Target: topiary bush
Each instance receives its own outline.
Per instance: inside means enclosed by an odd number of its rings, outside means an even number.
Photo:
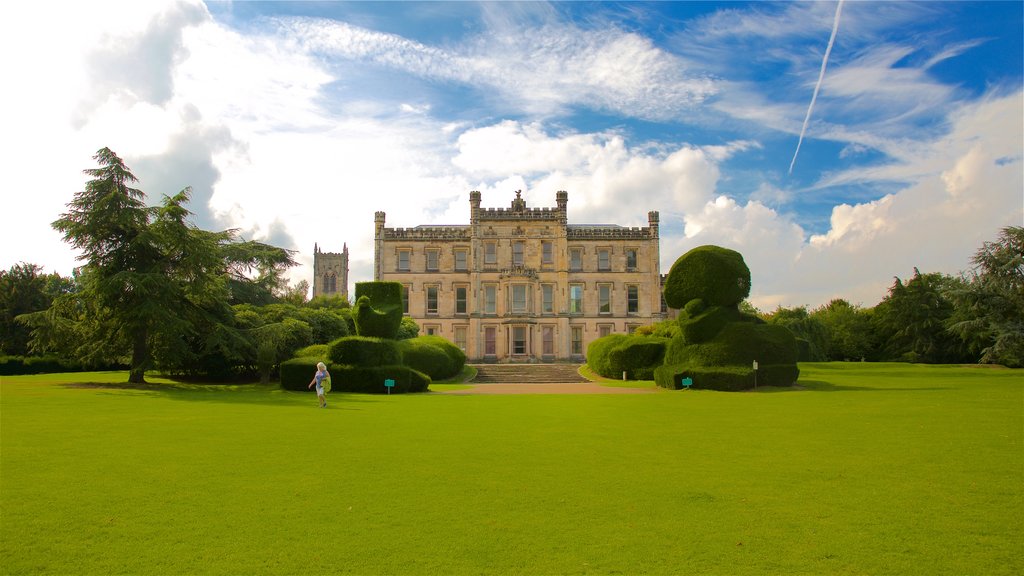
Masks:
[[[428,391],[431,380],[430,376],[409,367],[400,365],[372,366],[361,366],[342,365],[329,368],[332,378],[332,390],[363,393],[386,394],[385,380],[394,380],[395,386],[391,388],[390,393],[411,393]]]
[[[328,349],[328,357],[332,363],[349,365],[364,366],[402,365],[402,353],[398,346],[398,341],[379,338],[356,336],[349,336],[330,342]]]
[[[658,337],[651,337],[629,336],[625,342],[613,348],[610,353],[610,365],[616,373],[626,372],[628,378],[632,380],[653,380],[654,370],[662,364],[667,344],[669,339]]]
[[[460,373],[464,366],[466,358],[462,350],[443,337],[429,335],[398,341],[399,348],[402,353],[403,364],[428,375],[433,379],[440,379],[452,377]]]
[[[354,366],[327,362],[327,366],[332,378],[332,392],[376,393],[381,394],[388,393],[383,381],[390,379],[395,381],[395,386],[391,389],[391,393],[423,392],[428,390],[431,379],[428,375],[408,367],[399,365],[381,366]],[[317,363],[322,361],[319,357],[292,358],[280,364],[280,375],[282,388],[295,391],[308,391],[308,386],[317,370]]]
[[[306,391],[308,386],[317,370],[317,363],[323,361],[322,357],[302,357],[290,359],[280,363],[279,368],[280,379],[282,388],[287,390],[302,391]],[[328,371],[333,373],[333,365],[328,363]]]
[[[707,245],[692,249],[676,260],[666,278],[664,286],[664,297],[668,306],[677,309],[683,309],[691,300],[700,299],[708,306],[730,306],[737,305],[750,294],[751,278],[749,269],[738,252],[717,246]]]
[[[329,344],[313,344],[295,351],[293,357],[297,358],[312,357],[318,357],[325,360],[329,357]]]
[[[662,363],[666,345],[670,339],[660,337],[637,335],[612,334],[592,341],[587,350],[587,364],[594,372],[609,378],[620,378],[623,372],[627,372],[627,379],[653,379],[653,370]]]
[[[357,335],[362,336],[396,339],[402,318],[402,285],[397,282],[358,282],[355,289],[356,303],[353,310],[353,316]]]
[[[750,273],[739,252],[715,246],[703,246],[691,250],[676,260],[665,282],[664,297],[669,306],[681,310],[678,319],[679,333],[670,340],[665,349],[663,365],[654,370],[654,379],[660,387],[680,389],[682,378],[692,378],[692,387],[720,390],[741,390],[753,387],[755,382],[754,361],[758,361],[757,384],[768,386],[789,386],[795,382],[799,374],[797,364],[799,349],[792,333],[780,325],[769,325],[756,316],[742,313],[738,307],[750,291]]]

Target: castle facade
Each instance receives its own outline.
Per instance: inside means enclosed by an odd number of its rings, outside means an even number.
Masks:
[[[464,350],[470,362],[525,362],[584,361],[587,346],[593,339],[613,333],[628,333],[635,327],[659,321],[668,315],[662,301],[659,244],[659,213],[648,211],[648,227],[624,227],[617,225],[574,225],[567,222],[568,192],[558,191],[554,208],[528,208],[519,191],[509,208],[481,208],[481,192],[470,192],[470,221],[468,225],[419,226],[412,228],[385,228],[385,212],[375,213],[375,247],[374,280],[402,283],[404,312],[421,325],[420,333],[444,336]]]

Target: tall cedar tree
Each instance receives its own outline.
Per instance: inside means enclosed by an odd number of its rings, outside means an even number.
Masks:
[[[232,285],[245,286],[245,273],[255,269],[261,273],[255,284],[277,281],[281,269],[294,265],[290,251],[255,242],[235,242],[235,231],[205,232],[188,222],[189,187],[172,197],[164,197],[161,207],[146,207],[143,191],[130,186],[138,181],[121,159],[108,148],[102,148],[94,157],[100,167],[84,171],[92,178],[68,205],[68,211],[52,224],[70,244],[81,251],[83,283],[77,297],[86,317],[79,322],[92,337],[82,339],[75,356],[88,360],[109,359],[117,351],[130,352],[130,382],[143,383],[145,370],[153,366],[154,347],[164,356],[181,362],[219,350],[223,354],[241,340],[233,326]]]

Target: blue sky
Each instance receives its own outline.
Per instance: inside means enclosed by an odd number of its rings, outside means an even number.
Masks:
[[[710,242],[740,250],[753,272],[752,302],[760,307],[824,304],[835,296],[873,307],[896,277],[910,277],[914,268],[954,274],[968,268],[971,254],[1003,226],[1024,224],[1024,2],[846,2],[837,16],[837,2],[527,2],[244,2],[92,3],[64,7],[58,19],[47,4],[17,6],[0,26],[1,41],[4,76],[14,80],[1,111],[3,156],[14,168],[0,225],[0,268],[25,260],[68,275],[76,258],[49,226],[84,183],[94,150],[107,145],[128,161],[153,201],[191,185],[196,223],[208,229],[237,228],[246,236],[298,250],[293,280],[309,279],[313,243],[330,252],[350,246],[352,282],[371,279],[373,211],[384,210],[392,227],[468,222],[468,191],[482,190],[484,206],[507,206],[519,188],[531,206],[553,206],[556,190],[568,190],[570,222],[645,225],[648,210],[661,211],[663,273],[687,249]],[[795,163],[795,154],[815,86],[819,89]],[[835,38],[819,85],[822,62],[835,25]]]

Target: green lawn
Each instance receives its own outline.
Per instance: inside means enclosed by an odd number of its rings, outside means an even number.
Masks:
[[[1024,371],[974,367],[838,364],[802,364],[801,389],[732,393],[691,390],[634,395],[330,395],[328,410],[317,409],[315,396],[263,387],[178,385],[159,379],[143,390],[105,384],[125,380],[125,373],[1,377],[0,389],[0,572],[15,574],[869,574],[1024,574]]]

